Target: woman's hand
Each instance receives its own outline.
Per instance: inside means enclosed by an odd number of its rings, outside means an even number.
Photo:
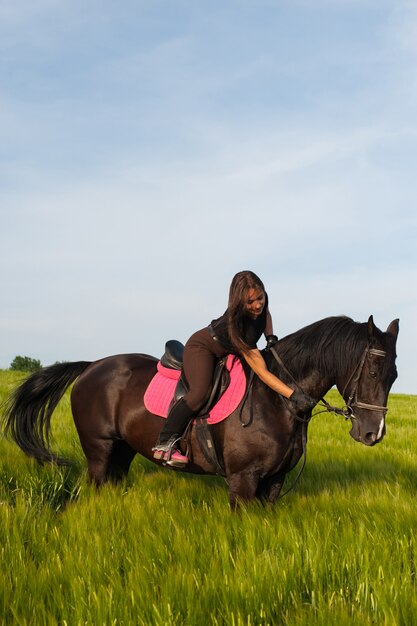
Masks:
[[[308,395],[301,390],[295,390],[289,399],[295,406],[300,412],[307,412],[313,409],[317,402]]]
[[[278,341],[278,337],[275,335],[271,334],[271,335],[266,336],[266,343],[267,341],[266,348],[264,349],[268,350],[275,345]]]

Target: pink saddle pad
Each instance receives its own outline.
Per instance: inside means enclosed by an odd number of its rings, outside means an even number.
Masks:
[[[151,381],[144,395],[144,403],[147,410],[156,415],[167,418],[168,409],[174,395],[175,389],[180,375],[180,371],[167,368],[162,365],[158,361],[157,368],[157,372]],[[240,360],[229,354],[227,359],[226,366],[230,373],[230,384],[223,395],[209,413],[208,423],[214,424],[219,422],[226,418],[237,408],[243,397],[246,387],[246,377]]]

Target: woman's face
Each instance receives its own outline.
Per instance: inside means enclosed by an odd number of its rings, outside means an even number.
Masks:
[[[261,289],[253,288],[249,288],[247,291],[244,303],[246,313],[255,319],[261,314],[264,308],[265,304],[265,292]]]

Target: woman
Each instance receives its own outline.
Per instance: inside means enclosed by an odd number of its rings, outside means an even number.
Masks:
[[[313,408],[315,403],[310,397],[300,391],[295,391],[270,372],[256,344],[263,333],[271,346],[277,339],[273,334],[272,320],[268,307],[268,297],[262,282],[252,271],[242,271],[235,275],[230,286],[228,307],[225,313],[206,327],[193,334],[185,345],[183,356],[183,370],[190,389],[171,409],[159,436],[157,444],[153,450],[155,459],[164,460],[170,465],[177,467],[185,466],[189,459],[179,451],[177,444],[188,423],[198,412],[208,400],[211,389],[214,369],[218,360],[228,354],[234,354],[243,358],[259,378],[273,390],[294,402],[298,410],[307,411]]]

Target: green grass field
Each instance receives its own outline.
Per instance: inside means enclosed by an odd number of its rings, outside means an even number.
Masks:
[[[86,465],[73,424],[67,394],[53,416],[54,450],[69,456],[75,464],[69,469],[39,466],[10,442],[0,439],[0,619],[2,624],[37,625],[176,625],[187,626],[224,625],[239,626],[272,625],[411,625],[417,622],[417,508],[417,396],[394,395],[390,397],[386,439],[374,448],[367,448],[349,438],[349,424],[339,417],[328,414],[317,415],[310,424],[307,466],[295,489],[271,509],[252,504],[237,514],[229,511],[227,486],[221,478],[180,475],[136,457],[126,483],[117,487],[107,486],[98,491],[86,483]],[[21,378],[20,374],[0,371],[0,402]],[[338,393],[329,393],[330,402],[338,403]]]

